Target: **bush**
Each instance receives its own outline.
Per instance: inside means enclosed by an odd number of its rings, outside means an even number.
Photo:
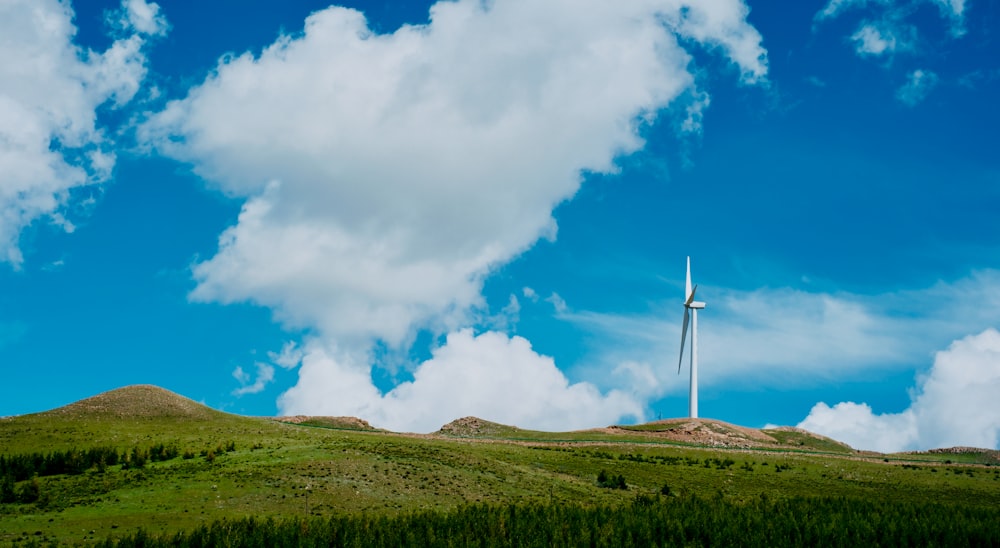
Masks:
[[[16,497],[18,502],[25,503],[34,503],[39,499],[41,491],[39,482],[37,476],[28,481],[24,482],[17,488]]]
[[[627,485],[624,476],[620,474],[616,476],[609,475],[606,470],[602,469],[597,477],[597,483],[599,487],[611,489],[616,489],[627,490]]]

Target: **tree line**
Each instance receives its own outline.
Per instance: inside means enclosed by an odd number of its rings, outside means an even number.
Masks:
[[[120,452],[112,447],[96,447],[85,449],[70,449],[62,451],[58,450],[46,453],[39,452],[22,454],[0,455],[0,477],[10,477],[16,482],[27,480],[35,476],[70,475],[81,474],[94,467],[102,472],[106,467],[120,464],[126,468],[143,468],[147,462],[166,461],[177,457],[181,454],[176,446],[159,443],[148,447],[136,447]]]
[[[930,502],[874,501],[852,498],[821,498],[797,497],[773,500],[763,496],[743,502],[721,498],[641,496],[621,506],[533,505],[469,505],[450,511],[424,511],[401,515],[363,515],[283,519],[253,517],[219,521],[175,534],[151,534],[141,530],[123,538],[106,540],[101,546],[115,548],[175,546],[186,547],[227,546],[320,546],[369,547],[426,546],[517,547],[602,546],[708,546],[729,545],[778,547],[811,545],[832,546],[1000,546],[1000,510],[993,508],[954,506]]]
[[[168,461],[180,457],[190,459],[195,457],[195,453],[189,449],[181,453],[176,444],[157,443],[147,447],[138,446],[120,451],[112,447],[96,447],[85,449],[56,450],[46,453],[37,452],[20,454],[0,455],[0,503],[32,503],[39,500],[40,492],[39,477],[59,475],[79,475],[93,469],[102,474],[108,467],[120,465],[121,470],[144,468],[148,462]],[[210,463],[218,455],[236,450],[235,442],[231,442],[202,450],[199,454]]]

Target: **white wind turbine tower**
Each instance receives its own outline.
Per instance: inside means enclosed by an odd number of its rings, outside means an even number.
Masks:
[[[691,279],[690,258],[688,256],[685,291],[684,312],[682,328],[682,334],[678,367],[678,374],[680,374],[689,321],[691,322],[691,345],[690,368],[689,409],[690,418],[698,418],[697,380],[698,362],[698,341],[697,334],[698,330],[697,311],[706,307],[706,303],[694,301],[697,285],[692,287]]]

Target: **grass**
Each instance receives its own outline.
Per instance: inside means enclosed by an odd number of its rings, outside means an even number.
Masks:
[[[802,450],[809,450],[821,452],[845,454],[854,453],[851,448],[839,442],[826,438],[799,431],[791,430],[767,429],[762,431],[777,440],[781,445],[796,448]]]
[[[151,533],[181,531],[222,518],[380,514],[393,515],[428,509],[449,510],[471,503],[560,503],[621,505],[641,494],[669,493],[719,496],[738,502],[758,497],[831,496],[875,500],[926,501],[1000,509],[1000,466],[961,464],[956,455],[931,455],[953,460],[918,463],[916,454],[898,462],[825,451],[822,446],[806,451],[725,450],[690,446],[653,438],[640,432],[615,434],[603,432],[550,433],[491,427],[487,436],[419,436],[338,428],[334,425],[299,425],[218,413],[179,414],[169,411],[111,418],[91,413],[50,413],[0,420],[0,453],[12,454],[109,445],[122,449],[168,442],[199,456],[149,464],[139,471],[109,467],[102,473],[93,468],[82,475],[39,477],[45,504],[0,504],[0,545],[26,538],[72,544],[119,537],[142,528]],[[625,477],[628,490],[601,489],[595,480],[601,470]],[[235,449],[209,461],[200,452],[233,442]]]

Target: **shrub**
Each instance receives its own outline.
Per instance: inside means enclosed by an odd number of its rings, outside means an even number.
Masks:
[[[597,477],[597,483],[599,487],[611,489],[616,489],[627,490],[627,485],[624,476],[620,474],[616,476],[609,475],[606,470],[602,469]]]
[[[37,476],[28,481],[22,483],[17,489],[16,497],[18,502],[25,503],[33,503],[38,500],[41,492],[40,485]]]

